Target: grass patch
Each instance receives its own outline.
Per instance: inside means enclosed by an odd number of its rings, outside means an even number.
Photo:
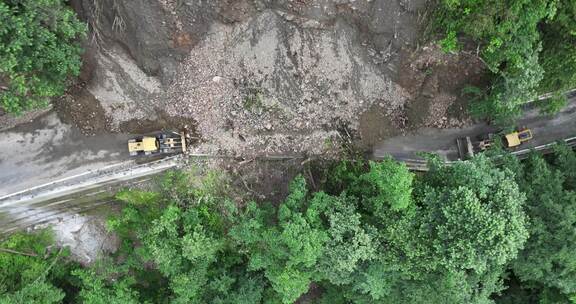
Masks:
[[[247,93],[245,97],[244,98],[243,105],[244,109],[249,110],[247,111],[253,112],[258,111],[264,108],[263,102],[264,96],[262,89],[258,88],[249,88]]]

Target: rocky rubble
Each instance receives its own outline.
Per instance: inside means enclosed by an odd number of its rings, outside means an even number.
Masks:
[[[122,130],[137,133],[142,130],[121,128],[146,119],[148,127],[154,120],[170,117],[196,127],[202,142],[195,150],[204,153],[246,154],[327,154],[345,137],[373,137],[373,141],[381,138],[366,133],[375,132],[384,136],[420,126],[447,125],[438,119],[446,116],[458,96],[454,92],[441,90],[443,77],[426,79],[428,70],[415,68],[405,61],[416,47],[420,21],[426,5],[426,0],[229,0],[210,1],[136,0],[127,2],[115,0],[74,0],[75,5],[98,38],[88,46],[93,64],[86,88],[104,108],[107,125],[114,131]],[[382,123],[372,122],[362,124],[361,117],[386,120]],[[372,130],[372,126],[389,126],[400,131]],[[363,115],[371,111],[378,111],[378,115]]]
[[[84,265],[90,265],[102,255],[116,252],[120,244],[119,238],[114,234],[107,230],[104,220],[98,217],[81,215],[70,215],[51,225],[52,230],[54,231],[56,243],[58,247],[69,248],[72,259]]]
[[[343,123],[353,129],[357,128],[359,115],[375,103],[381,103],[391,111],[402,106],[406,99],[401,87],[394,84],[390,78],[367,60],[366,49],[350,40],[358,35],[355,29],[343,22],[337,22],[332,31],[325,31],[313,25],[298,27],[273,11],[267,10],[251,20],[233,27],[219,24],[213,26],[206,38],[193,49],[179,71],[177,79],[169,91],[169,101],[165,104],[169,114],[175,116],[187,116],[197,121],[198,130],[205,140],[227,151],[251,150],[267,153],[278,153],[287,151],[321,153],[324,142],[333,137],[336,129]]]

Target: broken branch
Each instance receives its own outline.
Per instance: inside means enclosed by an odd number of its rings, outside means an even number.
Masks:
[[[33,257],[38,257],[38,255],[33,253],[30,253],[22,252],[10,249],[4,248],[0,248],[0,252],[3,252],[8,253],[21,255]]]

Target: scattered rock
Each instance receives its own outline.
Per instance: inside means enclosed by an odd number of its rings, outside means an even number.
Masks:
[[[55,234],[57,246],[68,247],[71,253],[71,257],[76,261],[84,265],[88,265],[95,261],[99,256],[105,253],[115,253],[120,244],[119,239],[113,234],[107,231],[104,220],[96,217],[78,215],[74,215],[63,220],[51,226]]]
[[[478,74],[476,70],[469,73],[463,66],[460,73],[447,70],[457,63],[472,62],[442,54],[436,46],[429,45],[415,52],[413,47],[419,33],[418,16],[425,7],[426,0],[397,1],[393,0],[349,1],[260,1],[238,0],[188,1],[183,4],[173,0],[146,1],[140,0],[118,2],[111,0],[74,0],[72,4],[101,35],[97,45],[88,45],[92,73],[85,73],[86,88],[97,100],[104,112],[72,118],[85,121],[104,116],[104,128],[115,131],[127,130],[134,131],[153,126],[165,116],[197,123],[198,132],[204,140],[202,145],[194,148],[203,152],[240,154],[297,152],[302,153],[325,153],[323,139],[335,134],[343,126],[358,134],[363,114],[378,104],[394,129],[447,124],[452,120],[439,120],[441,116],[453,117],[447,112],[455,102],[457,88],[445,75],[458,75],[458,83]],[[98,24],[90,12],[94,12],[94,5],[101,5],[103,12]],[[121,30],[112,30],[114,21],[123,18],[124,25]],[[366,128],[361,133],[388,134],[380,130]],[[232,124],[234,131],[245,135],[245,141],[230,133]],[[429,101],[415,103],[421,97]]]

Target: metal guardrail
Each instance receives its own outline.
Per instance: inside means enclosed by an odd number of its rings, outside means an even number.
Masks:
[[[262,160],[273,161],[296,160],[305,160],[303,155],[267,155],[246,159],[237,156],[194,153],[185,155],[180,154],[136,165],[133,161],[124,162],[64,178],[31,188],[0,197],[0,236],[30,227],[50,223],[56,220],[98,207],[115,201],[109,198],[111,189],[117,189],[121,186],[133,185],[150,180],[150,176],[156,175],[170,169],[185,166],[188,158],[201,159],[217,158],[233,159],[245,161]],[[105,198],[100,197],[101,192],[105,194]],[[10,215],[6,218],[2,218],[1,215]]]
[[[73,192],[75,187],[80,191],[92,186],[99,187],[107,181],[105,180],[126,179],[130,179],[131,175],[138,177],[146,175],[146,167],[151,168],[149,171],[153,173],[176,167],[178,162],[177,159],[182,157],[182,155],[176,155],[163,158],[162,159],[133,166],[133,163],[123,163],[69,177],[32,188],[0,197],[0,207],[12,204],[18,201],[34,200],[41,199],[42,196],[53,197],[59,191],[68,193]],[[538,151],[544,153],[550,153],[556,142],[516,151],[510,153],[520,158],[524,158],[533,151]],[[405,163],[410,170],[417,171],[428,171],[428,165],[426,160],[422,159],[414,159],[398,158],[395,160]],[[254,159],[280,160],[295,159],[304,159],[303,155],[273,155],[271,156],[262,156]],[[204,154],[188,154],[187,157],[200,158],[237,158],[233,156]],[[571,137],[563,140],[569,147],[576,147],[576,137]],[[446,160],[445,165],[452,165],[454,161]],[[92,180],[100,180],[96,183],[90,181]]]
[[[129,179],[132,173],[149,168],[151,173],[175,167],[177,163],[176,160],[181,155],[176,155],[145,163],[136,165],[132,162],[125,162],[94,170],[87,171],[83,173],[58,180],[0,197],[0,209],[15,203],[23,201],[36,200],[42,197],[51,198],[59,192],[65,192],[68,194],[72,192],[79,192],[91,187],[97,187],[105,184],[107,180],[124,179]]]
[[[521,159],[525,158],[532,152],[536,151],[541,153],[546,154],[553,152],[553,147],[558,144],[559,141],[555,141],[555,142],[525,149],[510,152],[510,154],[514,155]],[[423,172],[428,171],[427,161],[423,159],[395,159],[398,161],[405,163],[408,168],[413,171],[418,171]],[[573,148],[576,147],[576,137],[571,137],[562,140],[564,143]],[[443,162],[447,165],[451,165],[457,161],[454,161],[447,160]]]
[[[516,151],[509,152],[513,155],[515,155],[521,158],[522,158],[527,155],[533,151],[548,153],[550,153],[552,149],[552,147],[556,145],[558,143],[556,142],[538,146],[529,149],[525,149]],[[562,140],[570,147],[575,147],[576,145],[576,137],[572,137]]]
[[[54,198],[57,193],[66,193],[66,195],[76,192],[84,191],[88,188],[100,187],[106,185],[109,181],[120,180],[128,180],[133,176],[134,178],[156,173],[180,166],[186,163],[180,159],[187,158],[206,159],[210,158],[229,159],[244,159],[236,156],[226,155],[203,154],[199,153],[192,153],[190,154],[181,154],[170,156],[140,164],[136,164],[132,161],[123,162],[95,170],[88,171],[72,176],[64,178],[17,192],[8,194],[0,197],[0,209],[16,203],[24,201],[49,199]],[[295,159],[304,159],[305,157],[301,155],[263,155],[252,159],[276,161]]]
[[[125,177],[130,176],[131,173],[145,167],[152,167],[174,161],[174,165],[170,165],[162,170],[177,166],[175,161],[183,155],[176,155],[167,157],[154,161],[134,166],[127,163],[123,163],[69,177],[32,188],[0,197],[0,206],[7,201],[19,200],[36,198],[44,192],[57,188],[70,188],[76,185],[82,186],[82,182],[91,179],[106,176]],[[530,153],[534,151],[545,153],[550,153],[553,147],[557,142],[547,144],[511,152],[510,153],[520,158],[525,158]],[[410,170],[417,171],[428,171],[427,161],[423,159],[414,159],[398,158],[395,160],[405,163]],[[304,159],[302,155],[280,155],[278,156],[264,156],[259,158],[271,160]],[[189,154],[188,157],[201,158],[236,158],[232,156],[203,154]],[[563,140],[569,147],[576,147],[576,137],[571,137]],[[452,165],[455,161],[446,160],[445,165]]]
[[[536,98],[536,101],[540,101],[543,100],[548,99],[554,96],[554,93],[546,93],[542,95],[541,95]],[[568,98],[570,98],[574,96],[574,93],[576,93],[576,88],[572,89],[570,89],[561,94],[565,95]]]

